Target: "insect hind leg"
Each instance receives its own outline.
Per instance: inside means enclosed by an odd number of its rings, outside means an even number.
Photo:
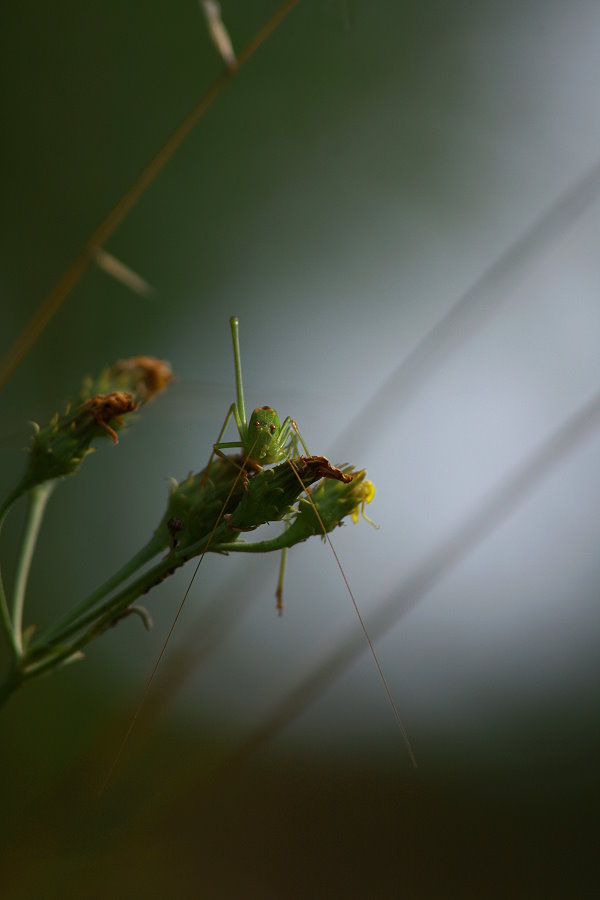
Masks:
[[[290,461],[290,457],[298,457],[300,443],[306,455],[310,457],[310,453],[301,435],[296,422],[292,417],[288,416],[282,423],[278,442],[282,452],[292,467],[296,471],[295,467]],[[282,548],[276,592],[276,608],[279,616],[283,616],[283,589],[285,569],[287,557],[287,548]],[[291,512],[285,519],[286,527],[290,526],[292,519]],[[305,491],[309,492],[309,488],[304,486]]]
[[[202,482],[204,485],[209,475],[211,466],[216,454],[223,458],[228,458],[221,451],[225,448],[241,448],[242,446],[238,412],[234,402],[229,408],[222,426],[216,441],[213,445],[213,449],[208,462]],[[236,442],[223,442],[222,439],[232,415],[234,416],[240,435],[240,440]]]
[[[276,608],[279,616],[283,616],[283,587],[287,554],[287,548],[283,548],[281,552],[279,573],[275,595],[276,597]]]

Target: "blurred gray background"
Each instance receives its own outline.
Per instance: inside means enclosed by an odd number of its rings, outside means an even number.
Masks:
[[[599,507],[600,169],[600,10],[596,3],[399,3],[301,0],[223,92],[105,246],[155,288],[142,298],[92,265],[1,393],[4,491],[21,473],[30,420],[44,421],[74,393],[82,377],[125,355],[152,354],[169,359],[179,379],[113,446],[107,442],[51,499],[32,574],[26,619],[43,627],[128,559],[148,537],[162,515],[170,477],[203,467],[235,392],[228,317],[239,315],[247,407],[269,404],[297,420],[310,450],[366,469],[378,492],[368,511],[380,530],[361,520],[332,536],[409,734],[420,769],[414,773],[335,561],[317,539],[290,552],[283,619],[274,612],[278,558],[205,558],[133,737],[106,793],[96,797],[190,577],[190,565],[147,597],[156,626],[149,635],[131,618],[90,647],[84,662],[20,692],[2,713],[7,882],[13,897],[118,896],[320,897],[579,896],[590,871],[598,790]],[[7,14],[2,37],[4,109],[0,352],[5,352],[101,220],[223,69],[197,3],[30,4]],[[277,2],[222,2],[222,15],[238,52],[278,8]],[[22,512],[14,511],[1,534],[3,571],[10,578]]]

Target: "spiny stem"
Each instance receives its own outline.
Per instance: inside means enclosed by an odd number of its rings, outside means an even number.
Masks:
[[[58,650],[64,641],[91,625],[91,629],[61,652],[60,659],[67,657],[103,632],[119,614],[133,602],[167,577],[193,557],[207,552],[216,533],[220,537],[230,533],[229,529],[223,524],[218,532],[216,527],[222,517],[227,501],[211,532],[189,546],[175,550],[151,568],[140,575],[137,579],[100,605],[87,610],[63,625],[61,629],[56,628],[42,637],[30,650],[29,658],[39,657],[41,663],[46,657],[48,651]],[[220,544],[217,540],[216,552],[220,552]]]
[[[42,642],[56,640],[57,636],[72,633],[66,630],[78,625],[79,620],[113,590],[134,574],[143,565],[164,549],[164,537],[160,532],[156,532],[143,548],[130,560],[112,576],[108,579],[86,598],[77,604],[60,619],[55,624],[42,638]],[[94,610],[94,618],[98,611]],[[88,620],[84,619],[83,624]]]
[[[77,622],[66,628],[55,638],[53,643],[41,643],[32,647],[24,661],[25,665],[22,670],[22,680],[31,680],[59,666],[108,629],[116,617],[144,592],[144,587],[148,589],[160,580],[166,574],[167,566],[164,561],[143,576],[133,585],[125,589],[115,598],[109,601],[99,610],[93,610]],[[79,635],[68,644],[63,643],[74,634]],[[86,631],[82,631],[89,623],[94,623]]]
[[[63,625],[60,629],[57,627],[43,637],[32,649],[32,655],[39,652],[43,656],[46,645],[59,647],[64,641],[93,623],[91,631],[85,633],[95,636],[99,635],[110,623],[116,616],[139,597],[161,581],[172,571],[181,566],[187,560],[182,556],[176,555],[164,559],[146,572],[128,586],[102,604],[79,614]],[[70,645],[66,656],[70,655],[83,645],[78,643]]]
[[[32,488],[29,492],[28,510],[17,565],[13,597],[13,604],[12,627],[14,645],[17,649],[20,656],[23,652],[22,623],[27,581],[40,528],[47,503],[55,484],[55,481],[47,481]]]

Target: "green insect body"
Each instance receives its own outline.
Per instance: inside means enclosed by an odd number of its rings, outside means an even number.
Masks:
[[[237,402],[231,404],[213,450],[206,472],[209,473],[212,459],[215,454],[224,459],[228,459],[223,450],[237,449],[241,451],[242,461],[241,470],[258,473],[267,465],[282,462],[298,456],[298,444],[300,443],[306,455],[310,455],[294,420],[288,415],[281,424],[277,411],[267,405],[254,409],[248,422],[246,415],[241,366],[241,358],[239,342],[239,320],[235,316],[230,319],[233,344],[236,381]],[[282,603],[283,583],[287,551],[283,548],[276,593],[278,610],[281,615],[283,607]],[[239,437],[238,441],[223,441],[222,439],[232,415],[235,421]]]
[[[242,451],[244,468],[257,472],[267,465],[283,461],[298,454],[298,441],[308,456],[309,452],[300,435],[295,421],[289,416],[281,423],[277,413],[271,406],[265,406],[254,409],[248,422],[246,417],[239,343],[239,319],[233,316],[230,320],[233,341],[237,396],[237,402],[232,404],[229,409],[218,438],[213,447],[214,453],[223,457],[223,450],[236,448]],[[239,436],[238,441],[223,441],[222,438],[232,415],[235,421]]]
[[[253,461],[263,464],[275,463],[282,460],[284,454],[281,448],[282,428],[276,411],[272,407],[264,406],[253,411],[247,430],[247,434],[244,440],[245,446],[249,448],[247,453],[251,451]]]

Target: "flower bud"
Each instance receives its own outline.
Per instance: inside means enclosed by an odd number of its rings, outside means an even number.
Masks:
[[[86,401],[97,394],[102,394],[118,391],[124,391],[130,393],[139,404],[147,402],[167,388],[173,377],[169,363],[150,356],[137,356],[117,361],[111,366],[104,369],[96,379],[88,377],[84,381],[79,397],[80,402]]]
[[[47,425],[41,428],[36,424],[26,471],[19,486],[20,493],[38,484],[74,473],[86,455],[92,451],[91,444],[95,439],[107,434],[118,444],[117,432],[124,424],[123,417],[167,387],[173,375],[167,362],[150,357],[140,356],[120,361],[102,371],[98,378],[85,378],[75,405],[68,404],[66,411],[62,416],[55,414]]]
[[[116,429],[123,426],[123,416],[136,409],[138,405],[130,394],[122,391],[94,396],[62,415],[55,414],[47,425],[42,428],[36,425],[31,445],[28,464],[21,486],[24,491],[37,484],[74,473],[88,453],[92,452],[91,443],[95,438],[108,434],[118,443]]]
[[[310,493],[310,498],[302,498],[298,506],[298,511],[293,521],[285,533],[287,547],[305,540],[314,535],[324,536],[324,531],[329,533],[341,524],[343,519],[350,515],[356,521],[365,504],[371,501],[375,491],[372,483],[366,480],[366,470],[353,472],[351,467],[343,467],[342,471],[350,479],[345,481],[325,479]]]
[[[196,543],[206,536],[210,535],[220,517],[224,524],[226,514],[234,510],[244,492],[245,479],[240,469],[241,459],[234,458],[230,460],[216,457],[209,466],[198,474],[191,474],[181,483],[173,482],[166,511],[157,530],[164,533],[164,546],[184,548]],[[227,540],[233,540],[230,533]]]
[[[268,522],[281,520],[289,513],[291,507],[302,493],[314,482],[321,478],[328,482],[332,480],[337,484],[350,482],[353,476],[331,465],[324,456],[311,456],[285,461],[270,469],[265,469],[250,479],[238,507],[228,520],[229,527],[238,531],[250,531]]]

